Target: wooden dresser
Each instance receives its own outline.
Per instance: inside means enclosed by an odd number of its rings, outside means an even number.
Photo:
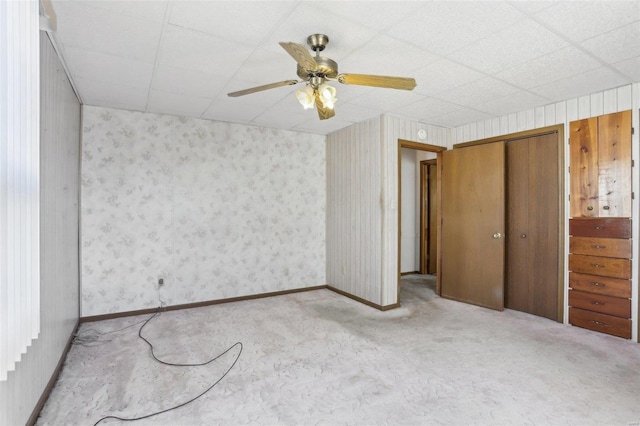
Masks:
[[[631,338],[631,220],[627,218],[574,218],[570,220],[569,290],[569,322],[574,325],[626,338]]]
[[[632,192],[631,187],[631,111],[616,113],[570,122],[570,186],[569,259],[569,322],[573,325],[629,339],[631,335],[631,272],[632,268],[631,209]]]

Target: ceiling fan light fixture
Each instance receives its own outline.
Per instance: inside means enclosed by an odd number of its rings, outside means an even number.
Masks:
[[[306,86],[305,89],[296,91],[296,97],[305,110],[313,108],[315,103],[314,95],[313,90],[310,86]]]
[[[324,83],[318,87],[320,98],[324,107],[327,108],[333,109],[335,104],[337,101],[336,94],[336,90],[334,87],[330,86],[326,83]]]

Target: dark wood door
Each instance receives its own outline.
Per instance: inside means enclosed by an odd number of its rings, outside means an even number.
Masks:
[[[505,150],[504,141],[489,144],[472,146],[443,152],[441,173],[442,195],[441,272],[441,296],[448,298],[498,310],[504,310],[504,303],[505,197]]]
[[[557,134],[549,134],[509,142],[506,144],[507,180],[507,258],[505,289],[505,304],[507,308],[513,309],[560,321],[558,310],[559,250],[560,215],[559,194],[559,139]]]

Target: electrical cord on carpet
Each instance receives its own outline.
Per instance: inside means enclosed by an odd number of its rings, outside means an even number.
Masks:
[[[146,342],[150,349],[152,357],[158,362],[167,366],[184,367],[204,366],[213,362],[226,354],[234,348],[239,346],[239,351],[230,367],[224,373],[221,377],[210,386],[198,395],[184,402],[172,407],[145,415],[133,418],[126,418],[115,416],[106,416],[98,420],[94,425],[95,426],[107,419],[111,419],[123,421],[135,421],[145,419],[171,411],[182,407],[200,398],[212,389],[226,377],[236,364],[243,350],[243,343],[237,342],[215,357],[205,362],[188,364],[189,363],[174,363],[161,360],[155,355],[153,344],[142,335],[142,331],[147,324],[156,316],[160,314],[160,307],[152,316],[146,320],[139,330],[138,335],[142,340]]]

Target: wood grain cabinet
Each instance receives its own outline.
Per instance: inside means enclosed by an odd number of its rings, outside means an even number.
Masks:
[[[631,226],[631,220],[627,218],[610,218],[604,219],[574,218],[570,220],[569,290],[569,322],[573,325],[626,338],[631,338]]]
[[[632,182],[631,139],[631,110],[570,122],[570,213],[569,232],[570,236],[569,259],[569,322],[573,325],[625,338],[631,338],[631,274],[632,268],[631,219]]]
[[[632,198],[631,179],[631,110],[570,122],[570,217],[631,217],[631,202]]]

